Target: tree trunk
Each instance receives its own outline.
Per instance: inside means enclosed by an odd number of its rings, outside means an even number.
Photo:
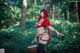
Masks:
[[[66,8],[67,15],[67,19],[69,22],[69,6],[68,8],[69,4],[67,0],[66,0],[67,10]]]
[[[34,7],[38,6],[37,5],[37,4],[36,0],[34,0]]]
[[[21,23],[20,21],[21,27],[21,29],[25,29],[26,25],[26,12],[27,4],[27,0],[23,0],[22,5],[21,17]]]
[[[76,0],[75,7],[76,18],[77,22],[79,22],[79,18],[78,11],[78,5],[77,0]]]
[[[59,12],[57,12],[57,17],[59,20],[60,17]]]
[[[69,10],[68,5],[69,3],[67,1],[67,18],[69,21]]]
[[[53,13],[52,11],[52,17],[54,21],[54,13],[55,9],[54,8],[54,3],[53,5],[53,10],[52,8]]]
[[[65,17],[63,12],[62,17],[62,19],[66,19],[63,17]]]

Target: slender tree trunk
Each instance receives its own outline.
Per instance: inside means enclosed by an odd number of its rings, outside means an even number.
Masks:
[[[37,4],[36,0],[34,0],[34,5],[36,8]]]
[[[44,0],[40,0],[40,1],[42,5],[42,1]]]
[[[67,7],[67,18],[69,21],[69,9]]]
[[[23,0],[22,5],[21,17],[21,23],[20,21],[21,27],[21,29],[25,29],[26,25],[26,12],[27,4],[27,0]]]
[[[53,5],[52,8],[53,6],[52,11],[52,17],[54,21],[54,10],[55,12],[54,3]]]
[[[59,12],[57,12],[57,17],[59,20],[60,17]]]
[[[69,21],[69,11],[68,4],[70,3],[67,3],[67,18]]]
[[[78,11],[78,5],[77,0],[76,0],[75,7],[76,18],[77,22],[79,22],[79,18]]]
[[[63,12],[62,17],[64,20],[65,18],[63,17],[65,17]]]

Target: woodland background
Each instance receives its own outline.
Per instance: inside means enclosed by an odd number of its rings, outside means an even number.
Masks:
[[[46,49],[46,53],[80,53],[80,0],[0,0],[0,48],[5,48],[5,53],[27,53],[27,48],[30,44],[31,42],[34,38],[37,32],[36,27],[33,25],[37,22],[40,10],[42,9],[43,5],[46,5],[48,10],[49,15],[49,19],[52,24],[52,28],[53,27],[59,31],[59,32],[64,34],[64,36],[62,37],[58,37],[56,33],[51,32],[51,39],[50,43],[49,43],[45,46],[47,47]]]

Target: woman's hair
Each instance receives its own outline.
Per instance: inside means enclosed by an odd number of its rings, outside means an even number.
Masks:
[[[45,13],[45,9],[43,9],[39,12],[41,13],[41,12]]]

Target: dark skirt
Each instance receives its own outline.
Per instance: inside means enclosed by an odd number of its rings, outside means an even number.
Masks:
[[[38,53],[45,53],[45,48],[46,48],[44,44],[38,43],[37,52]]]

